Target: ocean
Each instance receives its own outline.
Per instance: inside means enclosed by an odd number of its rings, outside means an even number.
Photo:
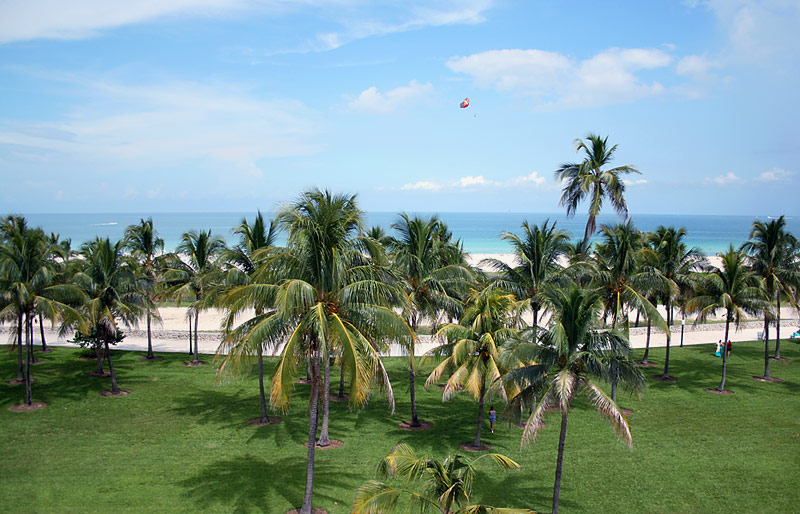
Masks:
[[[163,238],[167,250],[175,249],[183,233],[189,230],[211,230],[213,234],[221,236],[231,244],[236,242],[231,232],[245,217],[252,222],[255,212],[199,212],[195,213],[81,213],[59,214],[25,214],[31,226],[43,228],[47,233],[54,232],[71,239],[73,248],[97,236],[108,237],[113,241],[121,238],[127,225],[138,223],[142,217],[152,217],[159,236]],[[447,223],[456,238],[461,240],[466,251],[473,253],[511,253],[510,246],[499,238],[504,231],[520,234],[523,219],[531,224],[540,224],[547,219],[558,222],[558,227],[567,231],[576,239],[582,237],[586,221],[585,213],[568,220],[563,213],[444,213],[435,213]],[[714,255],[727,249],[730,243],[737,247],[747,240],[754,220],[769,221],[767,217],[755,218],[750,216],[631,214],[635,227],[645,231],[653,230],[660,225],[686,228],[688,233],[685,239],[687,245],[698,247],[705,255]],[[390,234],[390,227],[398,218],[398,212],[368,212],[366,216],[365,227],[380,225]],[[603,224],[614,224],[622,221],[611,212],[598,217],[598,227]],[[800,218],[787,218],[787,230],[800,237]],[[418,212],[409,215],[429,216],[434,213]]]

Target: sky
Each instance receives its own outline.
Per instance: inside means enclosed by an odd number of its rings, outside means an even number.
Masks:
[[[799,215],[800,141],[797,122],[800,111],[800,3],[796,0],[655,0],[651,1],[503,0],[69,0],[0,0],[0,212],[160,212],[269,210],[311,187],[358,195],[359,205],[366,211],[453,212],[558,212],[561,187],[553,173],[563,163],[581,161],[575,141],[595,132],[617,146],[613,165],[634,165],[642,174],[627,176],[626,196],[631,213]],[[458,105],[467,96],[471,104],[463,110]]]

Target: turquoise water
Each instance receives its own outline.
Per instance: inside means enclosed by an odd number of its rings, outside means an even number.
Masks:
[[[158,233],[165,241],[167,250],[175,249],[182,233],[190,229],[203,230],[211,229],[214,234],[222,236],[230,243],[236,242],[230,231],[245,217],[252,220],[254,212],[209,213],[139,213],[25,214],[31,226],[41,226],[45,231],[59,233],[62,238],[72,238],[73,248],[97,236],[119,239],[128,225],[137,223],[142,217],[152,216]],[[526,219],[532,224],[540,224],[546,219],[557,221],[558,226],[578,238],[583,235],[586,219],[584,214],[567,220],[563,213],[437,213],[449,226],[455,236],[463,241],[465,249],[471,253],[510,253],[509,246],[498,238],[503,231],[520,233],[520,224]],[[730,243],[737,247],[747,240],[754,219],[769,221],[767,217],[699,215],[668,215],[634,214],[631,219],[640,230],[652,230],[661,225],[687,228],[688,234],[686,239],[687,245],[699,247],[708,256],[725,250]],[[365,226],[380,225],[390,233],[390,225],[398,219],[398,214],[393,212],[368,212]],[[800,218],[787,218],[787,229],[800,237]],[[603,214],[598,221],[598,225],[618,223],[619,218],[612,214]],[[408,213],[428,216],[433,213]]]

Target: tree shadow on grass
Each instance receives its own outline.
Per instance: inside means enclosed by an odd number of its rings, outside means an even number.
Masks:
[[[189,394],[177,396],[172,400],[177,405],[170,410],[177,414],[191,418],[195,422],[202,424],[221,423],[234,427],[239,426],[247,428],[246,421],[259,416],[260,412],[257,400],[245,395],[239,390],[231,392],[218,389],[208,389],[196,390]]]
[[[473,502],[478,501],[483,504],[491,505],[495,507],[526,508],[533,510],[535,506],[544,507],[552,504],[552,477],[545,477],[540,473],[522,468],[518,470],[503,471],[499,475],[489,476],[482,472],[476,478]],[[558,506],[572,509],[577,507],[576,503],[562,496]],[[568,489],[563,487],[562,492],[569,493]]]
[[[187,500],[193,502],[199,510],[204,511],[219,507],[237,513],[261,512],[277,513],[301,506],[303,499],[303,487],[287,487],[288,484],[305,485],[306,462],[304,457],[288,457],[272,462],[249,455],[220,460],[205,467],[198,474],[177,483],[186,490],[183,495]],[[315,504],[337,502],[345,505],[352,499],[332,496],[329,491],[335,488],[348,490],[356,475],[351,473],[343,473],[341,469],[334,469],[323,462],[317,461],[315,467]]]

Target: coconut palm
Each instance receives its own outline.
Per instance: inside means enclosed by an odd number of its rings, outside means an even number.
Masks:
[[[155,290],[158,279],[158,273],[162,267],[164,243],[155,230],[152,218],[141,219],[139,224],[130,226],[126,228],[124,239],[125,246],[137,262],[141,276],[140,284],[143,290],[146,303],[145,310],[148,346],[146,360],[154,360],[155,356],[153,352],[151,326],[152,320],[161,321],[155,297]]]
[[[697,312],[695,324],[702,322],[721,309],[725,309],[725,335],[723,342],[729,341],[729,328],[732,321],[737,330],[745,313],[754,315],[759,312],[771,311],[772,306],[758,277],[747,268],[744,254],[734,249],[732,244],[727,251],[721,255],[722,267],[709,273],[695,275],[696,296],[689,301],[687,307],[688,312]],[[724,392],[727,367],[727,352],[723,349],[722,376],[720,384],[715,391]]]
[[[446,337],[447,343],[430,351],[429,355],[446,355],[445,359],[432,371],[426,382],[426,387],[436,383],[445,373],[452,372],[444,388],[443,401],[450,399],[462,388],[479,402],[476,434],[473,446],[480,449],[484,402],[488,395],[497,395],[506,401],[509,395],[516,395],[518,391],[513,383],[503,384],[499,379],[506,371],[500,359],[500,351],[503,346],[514,342],[518,334],[511,326],[515,308],[515,299],[512,294],[496,288],[489,288],[479,291],[472,291],[459,324],[446,324],[441,327],[437,335]]]
[[[659,226],[655,231],[647,234],[646,239],[650,246],[646,251],[651,255],[653,267],[658,270],[665,279],[674,283],[674,287],[666,290],[660,294],[667,313],[666,349],[664,369],[661,379],[670,379],[669,370],[670,344],[674,302],[678,294],[689,286],[691,274],[700,270],[705,259],[697,247],[688,248],[682,239],[688,234],[684,227],[679,228]]]
[[[79,323],[81,317],[70,305],[82,301],[80,290],[70,285],[55,283],[56,271],[53,257],[60,254],[60,248],[51,244],[41,229],[28,227],[26,218],[18,216],[7,216],[0,224],[0,320],[13,322],[18,355],[18,381],[25,384],[25,405],[32,406],[30,371],[33,348],[33,320],[39,314],[53,321],[62,320],[66,323]],[[23,355],[23,340],[25,350]]]
[[[227,291],[218,295],[218,304],[230,313],[226,318],[223,339],[218,349],[215,359],[221,359],[219,371],[223,373],[230,370],[234,374],[239,374],[242,363],[248,363],[255,353],[257,357],[261,412],[260,423],[268,424],[267,403],[264,385],[264,374],[263,355],[265,348],[265,341],[248,337],[253,326],[266,316],[274,315],[274,311],[269,305],[257,304],[251,301],[236,301],[237,299],[250,298],[237,293],[238,287],[254,283],[256,273],[266,260],[274,247],[277,236],[277,223],[273,220],[267,224],[259,210],[251,226],[245,218],[233,231],[240,236],[240,243],[224,252],[222,258],[230,267],[227,272],[227,285],[231,286]],[[255,317],[238,327],[233,327],[237,315],[241,313],[243,308],[254,308]]]
[[[748,241],[741,248],[749,255],[752,269],[763,281],[764,288],[769,300],[776,303],[774,320],[776,325],[776,341],[775,358],[780,359],[780,314],[781,296],[786,295],[793,298],[792,293],[800,288],[800,267],[798,266],[799,246],[796,238],[785,230],[786,221],[783,215],[768,222],[754,221]],[[764,311],[765,369],[763,379],[770,379],[769,348],[769,323],[771,319],[771,311]]]
[[[418,455],[409,445],[401,444],[396,446],[390,454],[381,461],[378,467],[378,475],[383,478],[398,476],[412,484],[421,483],[423,492],[419,493],[409,489],[396,489],[387,483],[374,480],[370,480],[359,489],[351,511],[352,514],[388,514],[398,512],[398,502],[404,496],[409,496],[409,508],[411,512],[425,512],[432,509],[443,514],[462,514],[495,513],[499,514],[530,513],[534,512],[527,509],[494,508],[486,505],[470,505],[470,499],[478,463],[485,459],[496,464],[503,469],[517,469],[521,467],[513,460],[500,454],[490,453],[471,459],[458,454],[449,456],[443,461],[427,455]]]
[[[542,308],[542,294],[544,289],[556,283],[561,278],[563,269],[559,260],[569,253],[569,234],[557,228],[555,222],[548,227],[549,220],[545,220],[541,226],[535,225],[531,227],[527,221],[522,223],[523,232],[522,236],[507,232],[502,233],[501,238],[511,243],[518,264],[513,266],[496,259],[488,259],[484,262],[501,275],[493,282],[501,288],[513,293],[522,303],[521,308],[532,311],[534,327],[539,324],[539,315]]]
[[[192,230],[183,234],[177,249],[177,255],[171,255],[166,264],[167,268],[164,273],[164,279],[168,286],[160,295],[175,298],[179,302],[186,298],[194,299],[191,308],[194,317],[194,349],[193,364],[199,364],[198,329],[199,313],[209,304],[205,294],[221,281],[221,273],[218,258],[226,248],[225,242],[222,238],[212,235],[210,230],[197,232]]]
[[[644,377],[633,361],[631,350],[623,333],[601,328],[600,315],[602,308],[602,298],[598,292],[574,285],[569,288],[547,289],[545,299],[550,306],[552,313],[548,327],[542,331],[539,339],[540,344],[532,347],[531,358],[537,363],[512,370],[503,377],[505,382],[517,382],[538,383],[545,375],[549,383],[539,402],[527,420],[521,442],[523,446],[536,440],[546,412],[556,410],[561,412],[561,425],[554,487],[552,512],[556,513],[558,509],[567,423],[570,407],[577,393],[583,392],[602,416],[608,418],[617,435],[623,442],[632,447],[632,438],[628,421],[613,400],[592,381],[593,377],[608,380],[611,372],[620,377],[635,390],[641,390],[644,385]]]
[[[618,145],[609,148],[607,139],[590,133],[585,140],[575,139],[577,153],[583,150],[585,155],[582,163],[563,163],[555,173],[556,180],[565,183],[559,205],[566,207],[568,217],[574,216],[579,204],[588,197],[589,201],[588,219],[583,239],[584,245],[580,256],[585,256],[588,243],[596,227],[596,219],[600,212],[604,200],[608,201],[616,212],[621,216],[628,216],[627,205],[624,197],[625,185],[621,177],[627,174],[640,172],[631,165],[626,165],[604,170],[602,168],[610,163]]]
[[[287,250],[271,259],[257,285],[251,284],[241,294],[258,295],[274,307],[276,313],[253,327],[253,337],[274,341],[286,339],[273,379],[270,398],[273,408],[284,410],[288,407],[297,376],[309,355],[312,363],[312,383],[309,413],[307,472],[302,514],[310,514],[312,509],[315,447],[328,442],[324,416],[319,444],[317,440],[321,365],[325,361],[325,376],[329,377],[330,355],[339,354],[349,374],[350,406],[359,407],[367,401],[371,383],[377,377],[387,389],[392,409],[394,405],[388,378],[376,348],[381,340],[411,339],[411,331],[402,318],[394,312],[390,302],[397,301],[399,293],[386,282],[390,277],[386,269],[372,264],[356,245],[362,214],[356,204],[355,197],[311,190],[280,212],[278,222],[288,233]],[[322,404],[326,411],[329,383],[326,379],[323,384]]]
[[[123,254],[124,240],[111,245],[109,238],[98,238],[83,245],[80,251],[81,258],[78,271],[74,275],[73,282],[85,292],[87,300],[83,308],[83,314],[89,325],[90,331],[86,334],[93,334],[103,346],[111,375],[112,387],[111,393],[118,396],[121,392],[118,386],[109,343],[119,336],[118,321],[130,327],[147,308],[146,292],[136,284],[136,263],[132,258]]]
[[[633,308],[647,315],[648,325],[648,340],[642,362],[646,364],[649,350],[649,330],[653,325],[668,332],[667,324],[652,302],[660,293],[673,294],[677,287],[654,267],[641,265],[642,235],[630,221],[612,226],[605,225],[601,227],[602,241],[596,245],[594,260],[595,269],[593,283],[601,292],[605,307],[604,316],[610,315],[612,319],[612,328],[625,331],[627,337],[629,327],[628,312]],[[612,399],[616,402],[616,392],[617,380],[612,377]]]
[[[425,220],[402,213],[400,219],[391,226],[397,234],[388,240],[394,271],[398,276],[400,285],[405,295],[403,306],[403,316],[415,335],[408,346],[411,407],[411,426],[416,427],[421,425],[418,418],[415,391],[415,380],[417,369],[415,354],[415,346],[420,323],[426,319],[434,322],[441,310],[454,316],[461,308],[461,302],[456,295],[473,276],[463,259],[451,260],[454,255],[459,255],[454,250],[450,241],[440,237],[447,232],[442,223],[436,216]]]

